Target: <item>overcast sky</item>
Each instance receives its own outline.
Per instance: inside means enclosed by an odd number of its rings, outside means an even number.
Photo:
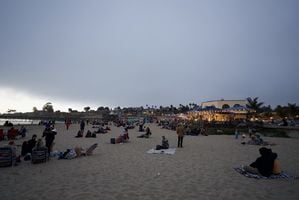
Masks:
[[[8,108],[23,111],[31,111],[33,106],[40,106],[50,100],[54,105],[54,109],[66,110],[72,106],[80,110],[85,106],[116,106],[175,105],[219,99],[244,99],[248,97],[257,97],[268,105],[299,103],[299,0],[256,0],[244,1],[220,0],[192,1],[184,0],[116,1],[112,0],[82,1],[66,0],[60,1],[14,1],[2,0],[0,4],[0,112],[5,112]]]

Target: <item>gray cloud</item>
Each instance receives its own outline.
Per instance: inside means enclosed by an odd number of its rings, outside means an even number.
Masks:
[[[43,96],[54,96],[61,99],[94,102],[101,102],[111,105],[128,106],[178,104],[224,98],[228,99],[252,97],[258,96],[268,104],[285,104],[289,102],[299,102],[299,85],[296,80],[299,75],[299,30],[298,1],[252,1],[248,2],[232,1],[95,1],[59,1],[43,2],[35,1],[17,2],[1,1],[0,6],[0,60],[1,86],[8,86],[27,91],[32,94]]]

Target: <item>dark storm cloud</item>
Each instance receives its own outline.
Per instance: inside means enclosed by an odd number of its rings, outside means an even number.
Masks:
[[[0,85],[12,87],[39,96],[53,96],[66,100],[86,101],[95,103],[99,102],[109,105],[129,106],[174,104],[196,102],[220,98],[231,99],[257,96],[268,104],[285,104],[289,102],[299,102],[299,86],[297,82],[299,61],[299,30],[298,1],[132,1],[51,1],[47,2],[35,1],[0,1],[0,70],[1,76]]]

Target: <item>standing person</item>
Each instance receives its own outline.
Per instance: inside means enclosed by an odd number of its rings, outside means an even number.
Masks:
[[[64,122],[65,122],[66,130],[69,130],[71,124],[71,120],[68,118],[66,118]]]
[[[80,129],[83,133],[84,132],[85,124],[84,120],[82,120],[80,124]]]
[[[236,127],[235,132],[235,139],[238,139],[239,133],[238,129]]]
[[[176,132],[178,136],[178,148],[182,148],[183,146],[182,147],[183,142],[183,138],[185,133],[184,129],[182,125],[178,125],[176,129]]]
[[[55,134],[56,136],[57,132],[55,129],[48,128],[47,127],[43,133],[43,137],[45,137],[46,146],[48,149],[48,153],[50,153],[51,152],[53,143],[55,139]]]
[[[70,126],[71,122],[71,120],[67,118],[66,120],[65,118],[65,122],[66,128],[68,130]]]

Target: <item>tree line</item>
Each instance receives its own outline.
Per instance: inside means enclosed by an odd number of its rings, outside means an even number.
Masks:
[[[257,97],[253,98],[249,97],[247,99],[247,103],[246,107],[256,112],[256,114],[262,114],[265,116],[271,117],[275,114],[281,117],[298,117],[299,113],[299,107],[294,103],[290,103],[286,106],[277,105],[274,109],[269,105],[265,106],[264,102],[260,102]],[[166,106],[159,106],[159,107],[152,105],[153,106],[146,105],[144,108],[143,106],[137,107],[124,107],[122,108],[119,106],[113,109],[125,113],[135,113],[147,111],[151,111],[155,114],[171,114],[186,113],[199,107],[196,103],[190,103],[186,105],[181,104],[177,107],[172,105]],[[112,110],[111,108],[102,106],[98,107],[96,110],[92,110],[88,105],[82,109],[86,112],[106,111],[107,112]],[[48,102],[42,107],[42,111],[51,113],[55,111],[53,105],[51,102]],[[69,113],[80,112],[71,108],[67,108]],[[38,112],[37,107],[33,107],[33,112]],[[59,110],[54,112],[61,112]]]

